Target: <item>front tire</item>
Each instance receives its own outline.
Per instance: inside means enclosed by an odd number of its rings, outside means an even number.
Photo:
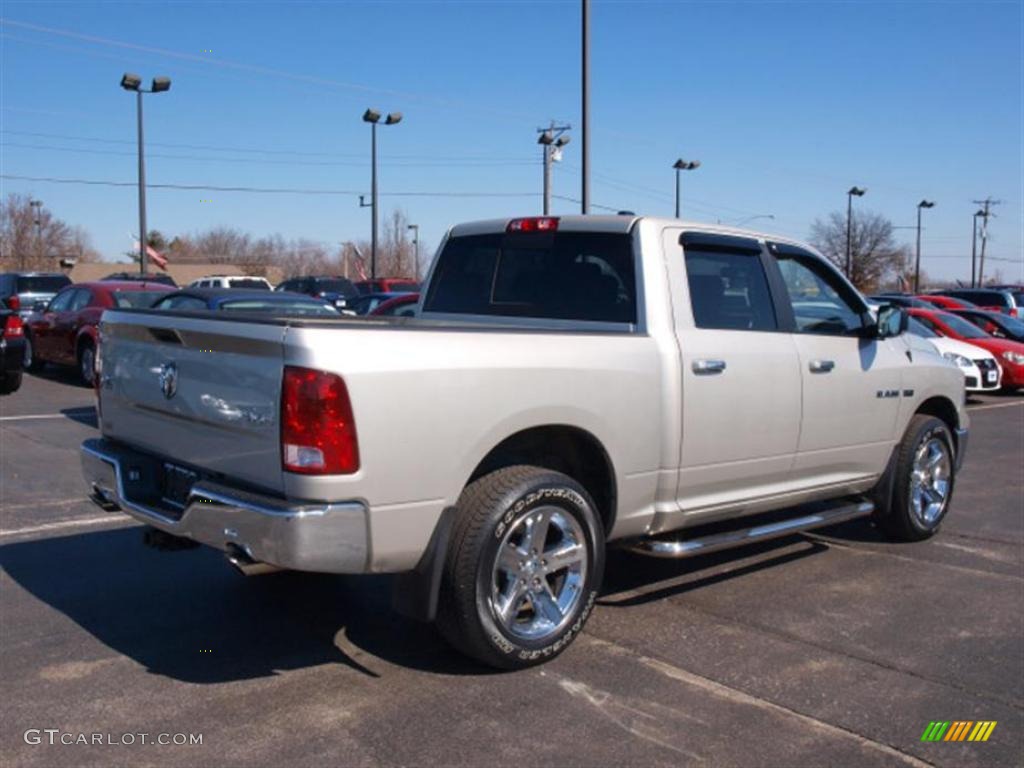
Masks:
[[[82,384],[87,387],[92,387],[95,376],[95,346],[89,341],[85,341],[80,345],[77,357],[79,378]]]
[[[917,414],[911,420],[893,458],[891,488],[886,499],[876,499],[875,523],[891,539],[905,542],[920,541],[931,537],[938,531],[951,503],[955,481],[955,446],[948,426],[940,419],[924,414]]]
[[[597,597],[604,568],[604,531],[594,503],[582,485],[564,474],[532,466],[512,466],[495,471],[471,483],[461,494],[442,576],[438,626],[445,638],[462,652],[490,666],[508,670],[530,667],[555,657],[568,646],[583,627]]]

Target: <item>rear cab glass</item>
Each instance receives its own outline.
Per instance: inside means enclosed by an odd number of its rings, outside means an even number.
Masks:
[[[455,236],[449,239],[438,257],[422,311],[428,313],[581,321],[623,324],[637,324],[636,278],[632,239],[627,233],[556,231],[547,233],[501,233]]]
[[[229,287],[242,289],[271,290],[267,282],[259,278],[229,278],[228,283]]]
[[[30,294],[34,293],[45,294],[54,294],[72,282],[68,277],[61,275],[43,275],[41,276],[19,276],[17,279],[17,288],[16,292],[20,294]]]

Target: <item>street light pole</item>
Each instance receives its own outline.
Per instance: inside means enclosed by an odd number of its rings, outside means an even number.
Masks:
[[[30,200],[29,204],[34,210],[33,222],[36,228],[36,251],[37,259],[42,260],[43,252],[43,246],[41,226],[41,213],[42,201],[36,200]],[[26,266],[24,253],[21,258],[21,262],[20,266],[23,270]]]
[[[362,117],[363,121],[371,124],[371,281],[376,279],[378,216],[377,154],[377,125],[381,117],[381,112],[368,108]],[[399,123],[402,118],[402,113],[394,112],[387,115],[384,122],[385,125],[393,125]]]
[[[143,108],[143,93],[159,93],[169,90],[171,83],[170,79],[166,77],[157,77],[153,79],[150,89],[141,88],[141,77],[131,73],[124,73],[120,84],[123,89],[136,92],[137,100],[138,171],[139,227],[139,256],[140,274],[146,274],[147,252],[146,191],[144,151]]]
[[[916,250],[915,263],[914,286],[914,293],[919,294],[921,246],[921,225],[922,209],[935,207],[935,202],[923,199],[917,204]]]
[[[414,231],[414,238],[413,242],[414,246],[414,275],[416,280],[419,281],[419,225],[415,224],[409,224],[407,228]]]
[[[679,220],[681,212],[681,171],[686,170],[694,170],[701,166],[700,161],[686,161],[682,159],[678,159],[672,166],[675,171],[675,218]]]
[[[866,189],[853,186],[848,192],[847,230],[846,237],[846,247],[845,272],[848,279],[850,279],[852,274],[852,196],[862,197],[865,193]]]

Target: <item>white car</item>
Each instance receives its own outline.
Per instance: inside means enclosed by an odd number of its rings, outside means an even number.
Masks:
[[[982,348],[954,339],[938,335],[912,317],[909,321],[908,333],[928,340],[943,357],[957,365],[964,374],[966,391],[971,392],[996,391],[1001,385],[1002,370],[994,356]]]
[[[201,278],[190,283],[188,287],[199,288],[233,288],[255,290],[270,290],[274,289],[269,281],[262,277],[241,275],[215,275]]]

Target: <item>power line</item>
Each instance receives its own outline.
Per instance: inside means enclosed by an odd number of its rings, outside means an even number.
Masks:
[[[247,186],[226,186],[202,184],[160,183],[147,183],[147,188],[195,191],[209,191],[276,194],[358,196],[367,193],[352,190],[287,188],[270,188]],[[467,198],[478,197],[501,198],[535,198],[539,194],[535,192],[449,191],[399,191],[382,193],[384,197],[444,197]],[[66,184],[119,187],[136,187],[138,182],[73,178],[44,177],[10,174],[0,174],[1,179],[29,181],[44,183]]]
[[[364,167],[369,164],[364,161],[320,161],[298,160],[279,160],[248,158],[231,158],[176,154],[147,153],[148,157],[155,158],[243,164],[255,164],[297,166],[340,167]],[[535,160],[497,161],[475,161],[466,159],[447,161],[438,160],[424,161],[391,160],[388,164],[394,167],[480,167],[503,166],[535,166],[540,164]],[[2,141],[0,146],[37,150],[134,157],[136,152],[56,146]]]
[[[223,146],[147,141],[147,146],[206,151],[219,151],[243,154],[259,154],[310,157],[343,158],[364,158],[365,153],[348,153],[314,152],[294,150]],[[512,156],[480,154],[477,158],[463,154],[457,155],[381,154],[386,160],[419,159],[442,161],[512,161],[533,163],[536,159],[523,156]],[[48,138],[75,141],[83,141],[106,144],[135,145],[135,140],[102,138],[5,129],[0,129],[0,133],[35,138]]]

